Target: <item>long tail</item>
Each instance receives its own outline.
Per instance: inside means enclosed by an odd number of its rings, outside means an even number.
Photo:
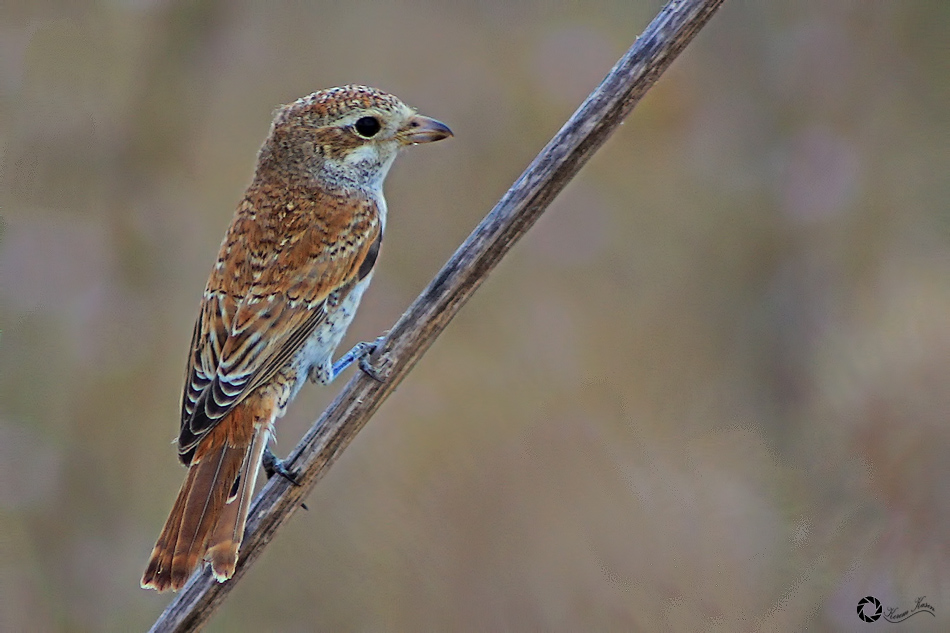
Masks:
[[[239,480],[235,482],[237,490],[232,489],[232,496],[225,506],[209,539],[205,558],[210,561],[213,575],[217,581],[222,582],[231,578],[235,570],[239,548],[242,542],[249,509],[264,450],[269,437],[269,431],[261,428],[255,435],[251,448],[247,453]]]
[[[245,417],[248,412],[238,408],[219,424],[199,445],[174,505],[153,550],[141,583],[142,588],[179,590],[203,560],[210,560],[215,577],[221,583],[233,575],[249,506],[264,448],[270,433],[270,424],[254,424],[255,420],[231,420],[231,416]]]

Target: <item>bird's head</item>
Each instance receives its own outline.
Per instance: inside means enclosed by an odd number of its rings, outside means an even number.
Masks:
[[[444,124],[434,119],[420,115],[393,95],[367,86],[348,85],[315,92],[277,110],[269,135],[262,148],[259,160],[259,170],[276,171],[290,177],[303,176],[317,185],[331,189],[379,189],[399,149],[406,146],[436,141],[452,136],[451,130]]]

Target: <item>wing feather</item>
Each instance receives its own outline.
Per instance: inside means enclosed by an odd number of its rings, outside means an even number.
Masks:
[[[358,212],[328,214],[337,221],[318,221],[320,215],[307,217],[302,208],[295,218],[271,218],[254,212],[252,203],[246,200],[229,230],[208,284],[194,331],[183,396],[179,451],[183,461],[188,464],[198,443],[232,408],[256,389],[265,384],[296,355],[338,303],[335,299],[346,295],[358,279],[366,275],[365,262],[376,259],[382,229],[375,203],[363,200]],[[311,203],[341,206],[340,201],[317,198]]]

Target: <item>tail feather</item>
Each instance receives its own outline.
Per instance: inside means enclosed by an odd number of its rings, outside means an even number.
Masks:
[[[183,586],[204,556],[208,539],[225,505],[228,496],[248,452],[248,447],[234,447],[226,444],[210,451],[191,467],[196,473],[184,510],[177,542],[174,551],[171,576],[173,588]]]
[[[182,517],[190,488],[193,482],[195,471],[190,468],[186,479],[181,488],[167,520],[152,552],[148,565],[141,582],[142,588],[153,588],[159,591],[164,591],[172,585],[171,575],[172,569],[172,561],[180,530]]]
[[[247,453],[239,478],[237,488],[228,500],[219,517],[216,525],[209,539],[205,559],[210,561],[213,575],[220,583],[232,577],[235,570],[239,549],[242,542],[249,509],[263,454],[269,435],[265,429],[257,429],[251,448]]]
[[[257,416],[247,415],[248,419],[223,420],[198,446],[187,475],[170,514],[154,548],[141,583],[142,588],[179,590],[202,561],[209,558],[213,561],[216,580],[223,581],[232,576],[262,453],[269,433],[270,424],[261,424]],[[232,412],[232,416],[252,413],[239,410]],[[227,552],[227,560],[220,557]]]

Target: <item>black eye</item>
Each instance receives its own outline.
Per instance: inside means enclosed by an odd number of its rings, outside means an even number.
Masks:
[[[357,120],[354,127],[357,133],[361,136],[367,138],[375,136],[380,131],[381,126],[378,120],[374,117],[370,116],[366,116]]]

